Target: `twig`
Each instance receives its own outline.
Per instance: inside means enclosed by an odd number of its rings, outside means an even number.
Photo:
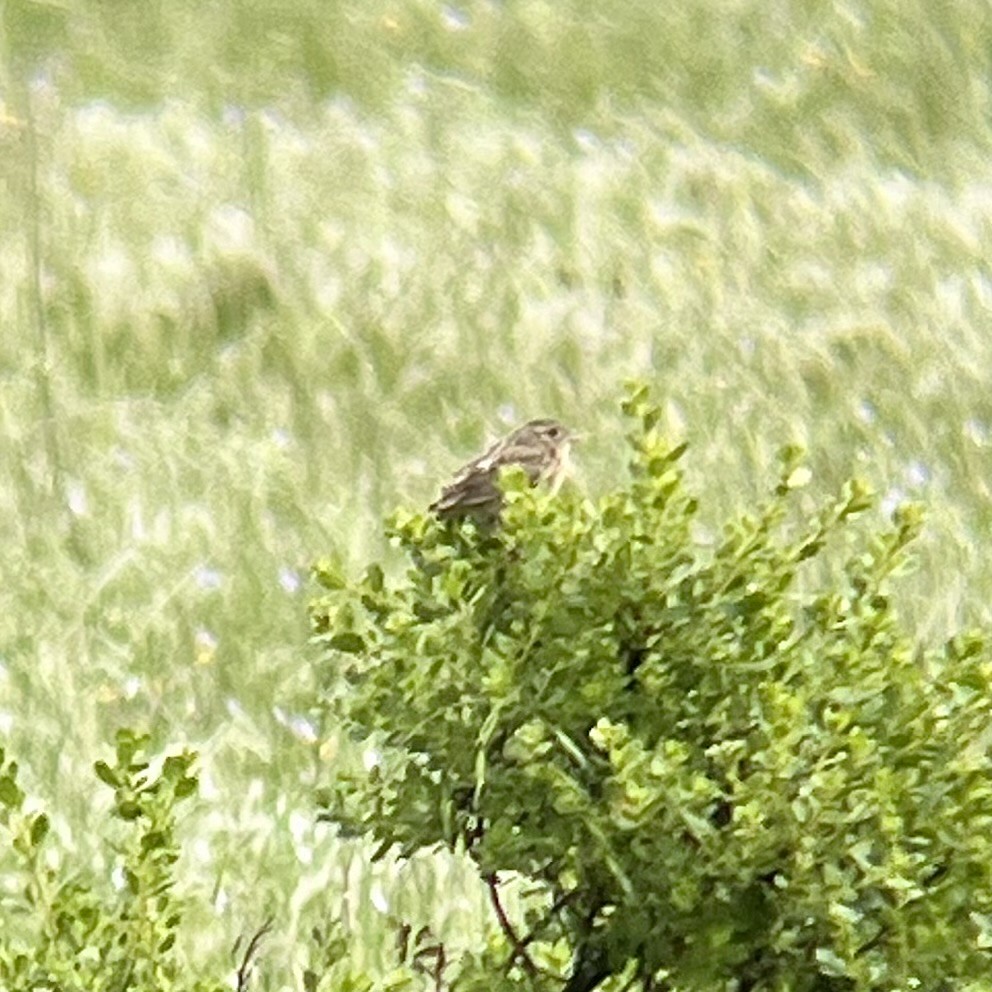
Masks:
[[[571,902],[580,895],[579,890],[575,889],[567,892],[562,892],[553,902],[542,919],[522,938],[517,938],[511,928],[508,933],[505,926],[504,930],[514,947],[508,957],[503,970],[508,972],[518,957],[529,958],[523,953],[527,947],[535,941],[554,917]],[[497,908],[497,915],[502,907],[497,905],[497,896],[493,901]],[[544,969],[534,967],[538,973],[543,973]]]
[[[429,926],[423,926],[413,938],[413,948],[411,953],[411,943],[412,925],[405,923],[400,923],[397,933],[397,946],[400,964],[410,963],[413,970],[427,975],[433,980],[435,992],[442,992],[444,972],[448,962],[445,948],[442,942],[436,939]]]
[[[252,937],[246,948],[240,965],[237,972],[237,992],[246,992],[254,963],[264,937],[272,930],[273,918],[269,917]],[[238,948],[235,944],[235,953]]]
[[[530,945],[539,935],[544,928],[558,912],[579,895],[578,889],[563,893],[552,903],[544,917],[530,932],[519,941],[519,947],[523,949]],[[512,957],[507,965],[512,963]]]
[[[435,992],[442,992],[443,986],[443,977],[447,962],[446,952],[443,944],[439,941],[432,945],[422,947],[413,954],[413,965],[416,970],[420,970],[433,979]],[[423,927],[416,938],[418,944],[424,939],[433,939],[433,935],[428,927]],[[431,965],[425,964],[425,959],[431,959]]]
[[[540,972],[527,953],[526,946],[517,935],[500,901],[499,894],[499,884],[497,874],[493,872],[486,875],[485,879],[492,904],[501,928],[512,949],[508,962],[508,967],[519,960],[525,971],[532,977],[537,977]]]

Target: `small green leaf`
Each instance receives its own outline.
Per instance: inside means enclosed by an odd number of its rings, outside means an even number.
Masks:
[[[101,760],[94,763],[94,771],[98,778],[106,784],[114,788],[119,788],[122,783],[116,772],[104,761]]]
[[[333,636],[328,640],[328,645],[333,649],[346,653],[359,653],[365,649],[365,641],[359,634],[350,631],[340,633]]]
[[[163,763],[162,777],[166,780],[174,783],[184,777],[193,761],[193,757],[186,754],[169,756]]]
[[[24,799],[24,794],[18,786],[14,778],[10,775],[0,776],[0,804],[10,809],[19,809]]]
[[[649,402],[649,387],[642,381],[631,380],[625,383],[624,388],[627,395],[621,403],[621,409],[623,414],[629,417],[639,417],[643,406]]]
[[[328,559],[322,559],[312,567],[312,576],[315,582],[323,588],[329,591],[338,591],[346,588],[347,582],[342,570],[338,564]]]
[[[141,837],[140,846],[142,851],[146,853],[169,845],[169,835],[163,831],[150,831]]]
[[[117,731],[115,746],[117,763],[120,768],[128,767],[136,754],[147,746],[150,739],[148,735],[139,734],[128,728],[124,728]]]
[[[50,824],[48,816],[43,813],[38,813],[32,821],[30,831],[30,839],[32,847],[36,847],[42,842],[49,832]]]
[[[142,809],[139,803],[132,800],[123,800],[117,805],[116,812],[119,817],[127,821],[131,821],[135,820],[142,815]]]
[[[856,515],[870,508],[874,502],[874,495],[873,491],[868,483],[859,479],[852,479],[844,485],[842,492],[843,505],[842,510],[842,516]]]
[[[922,529],[924,521],[924,514],[922,506],[918,503],[909,502],[900,505],[893,511],[893,522],[899,531],[902,538],[908,540],[916,536]]]
[[[177,799],[183,799],[195,793],[199,782],[195,776],[187,776],[177,782],[174,788],[174,794]]]

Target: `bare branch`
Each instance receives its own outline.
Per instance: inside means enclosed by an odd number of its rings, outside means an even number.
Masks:
[[[507,964],[507,969],[518,960],[530,977],[536,977],[539,973],[538,969],[527,953],[525,944],[517,935],[501,903],[499,896],[499,883],[497,874],[493,872],[486,875],[485,879],[492,904],[502,931],[511,945],[511,951]]]
[[[237,992],[247,992],[249,982],[255,961],[260,949],[261,944],[267,934],[271,931],[274,919],[270,916],[254,934],[248,943],[237,972],[237,982],[236,986]],[[235,954],[241,940],[240,936],[234,947]]]

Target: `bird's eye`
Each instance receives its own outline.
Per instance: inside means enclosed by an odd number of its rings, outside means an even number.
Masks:
[[[549,436],[553,439],[556,440],[560,437],[562,432],[560,427],[556,425],[549,427],[548,432]]]

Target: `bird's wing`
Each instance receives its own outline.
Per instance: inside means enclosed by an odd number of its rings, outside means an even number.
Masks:
[[[473,508],[486,507],[491,508],[498,507],[503,499],[496,482],[498,468],[515,463],[523,468],[532,482],[536,482],[541,475],[542,465],[539,453],[535,453],[532,446],[516,443],[504,439],[495,443],[481,455],[465,465],[448,485],[443,487],[441,496],[428,508],[439,515],[470,512]]]
[[[492,505],[499,502],[501,497],[494,480],[495,469],[485,470],[473,464],[465,468],[449,485],[443,487],[441,495],[428,509],[439,514],[469,512],[474,508]]]

